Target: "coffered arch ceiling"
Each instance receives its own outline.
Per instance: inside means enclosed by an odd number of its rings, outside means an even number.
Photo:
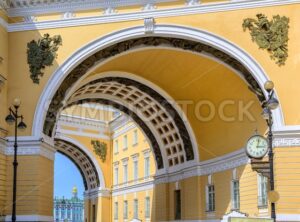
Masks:
[[[238,72],[227,65],[207,56],[199,55],[181,50],[176,50],[168,48],[153,48],[149,49],[140,50],[126,54],[107,62],[92,72],[89,77],[105,75],[110,72],[114,73],[113,70],[132,73],[150,81],[155,85],[164,90],[174,99],[184,112],[191,126],[197,140],[200,160],[205,160],[232,152],[243,147],[248,138],[253,134],[256,129],[264,134],[266,127],[265,121],[261,117],[261,102],[264,98],[258,98],[249,88],[249,84],[240,72]],[[201,117],[207,117],[211,111],[206,104],[214,105],[215,111],[214,118],[203,121]],[[224,118],[221,116],[224,110]],[[217,112],[221,111],[221,115]],[[222,110],[222,103],[224,107]]]
[[[262,92],[257,83],[247,69],[235,59],[220,51],[210,46],[188,40],[181,40],[173,38],[150,37],[125,41],[109,47],[91,56],[75,68],[64,81],[57,91],[50,105],[44,126],[44,133],[51,136],[53,129],[57,113],[64,105],[65,97],[70,88],[75,84],[77,80],[87,73],[91,72],[90,76],[103,72],[118,71],[130,72],[150,81],[165,91],[178,103],[181,101],[189,106],[184,111],[190,124],[196,136],[199,150],[199,155],[201,160],[209,159],[241,148],[244,144],[246,138],[252,134],[256,128],[263,130],[265,126],[264,122],[260,116],[261,108],[261,103],[265,100]],[[199,115],[203,116],[208,115],[208,110],[203,107],[199,106],[204,99],[216,106],[216,111],[218,111],[218,106],[225,100],[231,101],[227,104],[225,111],[225,115],[235,118],[233,121],[224,121],[217,115],[211,120],[206,122],[199,119]],[[237,108],[241,102],[248,103],[252,103],[250,107],[250,112],[253,118],[251,120],[247,119],[236,119],[240,116]],[[247,87],[254,89],[258,92],[257,98]],[[201,109],[195,110],[200,107]]]
[[[61,153],[66,156],[76,165],[82,176],[84,184],[85,190],[92,190],[97,188],[100,187],[100,182],[98,173],[96,169],[96,167],[90,157],[80,148],[76,145],[68,141],[56,138],[54,143],[55,147],[59,153]]]

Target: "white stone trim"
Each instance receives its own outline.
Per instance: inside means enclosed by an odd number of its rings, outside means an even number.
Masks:
[[[133,128],[137,128],[137,126],[133,121],[132,123],[125,127],[121,130],[117,132],[113,133],[112,138],[115,139],[122,135],[126,133],[130,130],[135,129]],[[129,121],[127,122],[126,122],[123,124],[122,125],[120,124],[118,128],[120,128],[129,123],[131,122]],[[119,129],[114,129],[117,130]]]
[[[276,216],[276,220],[279,221],[287,222],[290,221],[300,221],[300,214],[277,214]]]
[[[133,6],[143,6],[149,2],[153,3],[151,4],[170,2],[177,0],[154,0],[150,1],[146,0],[140,1],[142,0],[126,0],[118,1],[104,0],[100,0],[80,1],[66,1],[68,2],[58,0],[52,1],[49,0],[41,2],[36,0],[24,1],[25,3],[17,1],[20,5],[14,6],[16,5],[15,0],[12,0],[12,6],[8,10],[8,15],[12,17],[18,16],[22,16],[34,14],[34,15],[38,14],[61,13],[68,11],[79,11],[95,9],[102,9],[110,13],[115,12],[114,9],[118,7]],[[49,10],[45,10],[46,7]]]
[[[16,221],[25,222],[32,222],[36,221],[41,222],[41,221],[46,222],[52,222],[54,221],[53,216],[34,215],[17,215],[16,217]],[[4,217],[0,217],[1,221],[4,221],[2,220],[9,222],[7,221],[11,221],[11,215],[8,215]]]
[[[40,139],[32,137],[18,137],[18,146],[17,155],[20,156],[25,156],[30,155],[28,156],[36,155],[40,155],[47,158],[51,160],[54,160],[55,150],[53,146],[43,141],[43,139]],[[7,138],[8,140],[7,145],[5,151],[5,155],[14,155],[14,137],[9,137]]]
[[[96,169],[97,173],[99,177],[100,183],[100,188],[102,189],[106,188],[105,183],[104,175],[94,155],[83,145],[78,141],[72,138],[67,136],[67,135],[60,134],[56,134],[55,137],[56,138],[65,141],[69,142],[79,147],[92,161]]]
[[[296,125],[294,126],[286,126],[279,129],[275,129],[273,133],[274,137],[273,142],[273,146],[276,147],[300,147],[300,126]]]
[[[139,157],[139,153],[134,153],[136,154],[132,154],[131,157],[133,161],[138,161]]]
[[[112,194],[113,198],[115,196],[123,195],[131,193],[139,192],[153,189],[154,187],[154,183],[153,181],[149,181],[147,182],[135,184],[131,186],[127,186],[119,188],[116,188],[112,190]]]
[[[250,161],[246,154],[244,148],[225,155],[208,160],[200,162],[197,166],[193,166],[189,168],[180,169],[176,172],[172,173],[168,173],[163,175],[156,175],[154,180],[156,184],[174,182],[182,180],[188,178],[196,176],[210,175],[211,174],[228,170],[241,166],[248,164]]]
[[[94,199],[98,197],[110,197],[111,195],[111,193],[109,189],[97,188],[98,189],[89,190],[84,192],[84,199],[86,200],[90,199]]]
[[[240,0],[238,1],[228,1],[212,3],[202,4],[198,4],[190,6],[184,5],[180,7],[165,9],[150,10],[146,10],[138,11],[130,13],[114,14],[105,14],[101,16],[96,16],[76,18],[66,19],[60,19],[48,21],[33,22],[27,23],[18,23],[8,24],[4,22],[3,26],[7,28],[8,32],[12,32],[30,30],[35,30],[57,28],[99,24],[115,22],[129,21],[140,20],[151,17],[156,18],[170,17],[177,16],[198,14],[236,10],[244,9],[276,6],[294,4],[300,3],[300,0],[266,0],[262,1],[252,0]],[[13,17],[16,16],[20,16],[49,13],[50,12],[49,7],[43,7],[37,10],[32,10],[28,11],[20,9],[14,11],[10,10],[9,15]],[[65,12],[66,10],[63,6],[61,10],[59,7],[55,9],[56,13],[60,11]],[[84,9],[81,5],[80,10]]]

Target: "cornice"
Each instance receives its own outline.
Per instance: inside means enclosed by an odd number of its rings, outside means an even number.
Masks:
[[[47,158],[51,160],[54,160],[55,151],[56,151],[53,147],[53,146],[45,142],[41,139],[38,139],[30,137],[19,137],[18,140],[18,155],[21,156],[28,156],[26,155],[32,156],[39,155]],[[5,149],[5,155],[14,155],[14,141],[10,138],[7,143],[7,145]]]
[[[276,147],[283,147],[281,148],[288,147],[300,147],[300,127],[299,125],[295,125],[293,126],[286,126],[280,129],[275,129],[273,132],[274,137],[273,142],[273,146]]]
[[[109,9],[113,10],[115,8],[130,6],[141,6],[141,9],[145,8],[149,3],[152,5],[160,3],[175,2],[179,0],[121,0],[123,1],[117,0],[91,0],[87,1],[83,0],[71,0],[67,1],[61,0],[53,0],[55,1],[48,0],[42,1],[36,0],[18,1],[14,4],[15,0],[11,0],[11,7],[7,10],[10,17],[25,16],[35,15],[42,14],[59,13],[63,13],[67,11],[82,11],[87,10],[98,9],[100,14],[100,10],[105,10]]]
[[[130,186],[126,186],[118,188],[113,189],[112,192],[112,196],[117,196],[131,193],[143,191],[153,189],[154,185],[154,181],[152,180],[149,181],[141,183],[138,183]]]
[[[201,162],[196,165],[186,168],[182,170],[179,170],[173,173],[168,173],[163,175],[155,176],[155,180],[154,180],[156,184],[174,182],[182,180],[188,178],[196,176],[200,176],[207,175],[228,170],[233,169],[237,167],[245,165],[249,163],[249,159],[246,155],[244,148],[225,155]]]
[[[103,15],[86,17],[81,17],[66,19],[61,19],[48,21],[16,23],[7,25],[5,22],[3,26],[7,26],[8,32],[47,29],[69,27],[79,26],[86,25],[90,25],[107,23],[128,21],[141,20],[148,18],[157,18],[189,15],[228,11],[245,9],[252,8],[268,7],[284,5],[295,4],[300,3],[300,0],[266,0],[262,1],[252,0],[237,0],[233,1],[214,3],[210,3],[191,5],[184,5],[180,7],[167,9],[147,10],[139,11],[130,13],[114,14]],[[17,13],[17,12],[10,11],[10,16],[24,16],[31,13],[27,13],[21,11]],[[44,7],[38,11],[33,13],[44,13],[49,12],[49,7]],[[62,7],[61,11],[71,11]]]
[[[98,197],[107,197],[111,196],[111,192],[110,190],[105,188],[106,189],[104,189],[100,187],[101,188],[92,189],[94,190],[89,190],[84,192],[84,198],[85,200],[90,199],[94,199]]]

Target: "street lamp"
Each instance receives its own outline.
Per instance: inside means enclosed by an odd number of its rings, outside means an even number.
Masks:
[[[15,131],[14,150],[14,158],[13,165],[14,169],[13,174],[13,198],[12,217],[12,222],[15,222],[16,220],[16,195],[17,175],[17,168],[18,164],[17,159],[17,147],[18,149],[17,140],[17,131],[18,129],[23,130],[25,130],[27,126],[26,125],[23,120],[23,116],[18,114],[18,110],[20,106],[21,102],[20,99],[16,98],[13,103],[13,107],[10,107],[9,109],[9,113],[5,119],[8,124],[11,125],[14,123],[15,125]],[[20,118],[20,122],[18,121]]]
[[[266,119],[268,126],[269,129],[268,134],[268,142],[269,152],[268,152],[270,168],[270,186],[271,192],[274,191],[274,176],[273,159],[274,155],[273,150],[273,137],[272,128],[273,124],[272,111],[278,108],[279,104],[278,100],[274,97],[274,83],[271,81],[267,81],[264,85],[265,90],[268,92],[268,97],[263,110],[262,115],[264,119]],[[276,213],[275,202],[271,202],[271,216],[274,221],[276,221]]]

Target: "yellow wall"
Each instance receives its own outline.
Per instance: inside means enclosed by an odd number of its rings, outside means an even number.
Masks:
[[[105,142],[107,145],[107,154],[105,162],[104,162],[96,155],[94,155],[95,159],[97,160],[97,164],[99,164],[100,168],[102,171],[105,181],[105,186],[109,188],[112,185],[111,180],[112,169],[111,168],[112,163],[111,154],[111,142],[107,140],[100,139],[95,136],[94,138],[90,138],[82,136],[72,135],[67,135],[70,137],[76,140],[80,143],[92,153],[94,154],[93,147],[91,143],[92,140],[98,140],[101,142]]]
[[[275,148],[275,190],[279,191],[280,197],[277,206],[277,212],[283,214],[299,214],[300,212],[300,176],[299,178],[300,170],[300,164],[299,160],[300,156],[300,147],[289,147],[291,148],[285,147],[287,148]]]
[[[4,78],[8,79],[8,34],[5,29],[1,26],[0,27],[0,55],[3,59],[3,60],[0,64],[0,73]],[[8,84],[7,79],[4,84],[4,86],[0,87],[0,137],[2,137],[6,136],[6,132],[5,131],[7,127],[6,123],[5,122],[5,118],[8,113],[7,104],[7,96]]]
[[[156,170],[156,166],[154,160],[153,154],[151,150],[150,146],[143,134],[141,130],[137,127],[135,123],[129,122],[115,132],[116,134],[125,128],[134,125],[136,126],[130,129],[131,130],[126,130],[126,132],[113,139],[113,147],[114,145],[113,152],[113,163],[119,161],[119,183],[123,183],[123,168],[122,159],[129,157],[128,158],[128,181],[132,181],[134,179],[133,170],[133,162],[132,155],[138,154],[138,178],[141,179],[145,177],[144,172],[144,155],[143,151],[150,150],[150,175],[154,175]],[[137,144],[133,144],[133,136],[135,130],[137,130],[138,136],[138,140]],[[127,135],[128,147],[124,150],[124,146],[123,139],[125,135]],[[118,153],[115,153],[115,145],[116,139],[118,142]]]
[[[9,33],[9,54],[15,56],[9,60],[9,69],[11,74],[9,88],[9,103],[17,96],[20,96],[24,104],[22,110],[29,124],[28,130],[24,134],[29,135],[31,129],[30,124],[33,118],[34,112],[38,98],[46,82],[57,67],[78,49],[87,43],[111,32],[122,29],[138,25],[142,25],[144,21],[127,22],[64,28],[36,31],[17,32]],[[253,17],[257,14],[258,10],[254,9],[240,10],[214,13],[193,15],[168,18],[161,18],[157,19],[157,24],[176,24],[198,28],[206,30],[221,36],[235,43],[248,52],[259,62],[266,72],[275,83],[284,112],[285,119],[287,124],[295,124],[299,123],[299,112],[300,104],[291,101],[289,95],[297,93],[299,89],[296,84],[300,78],[297,71],[297,50],[300,44],[297,40],[300,32],[296,27],[295,21],[299,20],[300,15],[297,12],[300,7],[297,3],[293,5],[277,6],[259,9],[259,13],[264,13],[270,17],[274,14],[287,15],[292,15],[289,33],[289,58],[286,65],[280,68],[271,61],[268,53],[260,49],[251,41],[249,33],[242,31],[241,25],[244,18]],[[61,34],[63,41],[63,45],[58,52],[58,57],[52,67],[46,69],[45,74],[41,81],[40,85],[33,85],[29,78],[28,67],[26,63],[26,43],[33,39],[39,39],[43,33],[56,34]],[[281,73],[288,73],[288,78]],[[76,41],[72,40],[76,35]],[[164,90],[169,91],[167,86]],[[29,88],[26,86],[33,86]]]
[[[53,161],[41,156],[19,156],[18,159],[17,190],[17,214],[22,215],[42,215],[49,216],[53,214],[53,172],[54,168]],[[6,199],[5,215],[11,215],[12,192],[13,172],[12,164],[13,160],[12,156],[7,156],[6,174],[7,172],[6,188],[7,192]]]
[[[6,202],[6,178],[7,180],[6,173],[6,165],[7,157],[1,153],[0,154],[0,216],[5,215],[5,210],[4,210]]]

